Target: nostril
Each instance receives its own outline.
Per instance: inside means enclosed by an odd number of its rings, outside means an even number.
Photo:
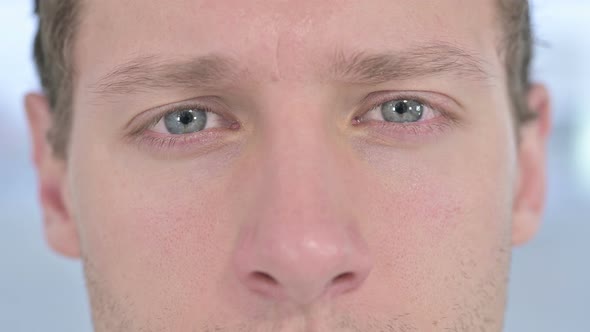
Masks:
[[[252,273],[251,278],[254,281],[260,283],[266,284],[270,286],[275,286],[279,284],[277,280],[275,278],[268,274],[264,272],[257,271]]]
[[[264,272],[259,271],[255,271],[250,273],[247,279],[247,283],[250,289],[255,292],[265,297],[279,298],[281,289],[279,281],[269,274]]]
[[[352,272],[343,273],[338,275],[337,277],[333,278],[328,290],[332,295],[343,294],[353,290],[357,287],[359,282],[357,274]]]
[[[349,283],[353,281],[355,277],[354,273],[350,272],[346,272],[348,273],[343,273],[339,275],[333,279],[332,283],[336,285],[337,284],[342,284]]]

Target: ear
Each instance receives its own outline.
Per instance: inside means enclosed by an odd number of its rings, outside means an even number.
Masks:
[[[68,209],[66,174],[66,160],[56,157],[47,139],[47,134],[52,125],[53,119],[47,98],[43,95],[30,93],[25,98],[25,104],[31,137],[33,158],[38,177],[39,196],[42,208],[46,239],[51,248],[57,252],[67,257],[76,258],[80,257],[77,228]]]
[[[550,100],[548,92],[543,85],[532,85],[528,93],[528,108],[537,117],[523,124],[519,130],[518,163],[518,170],[516,192],[513,210],[513,218],[512,239],[513,245],[521,245],[529,241],[536,233],[540,224],[545,203],[546,187],[546,167],[547,143],[551,125]]]

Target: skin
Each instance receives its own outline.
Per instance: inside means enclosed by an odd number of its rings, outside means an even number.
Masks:
[[[48,243],[59,253],[84,261],[95,331],[502,331],[511,248],[530,239],[538,226],[545,200],[545,148],[549,127],[548,95],[542,86],[532,85],[528,95],[529,108],[538,114],[537,119],[517,129],[513,123],[504,67],[498,48],[500,33],[493,1],[428,0],[310,1],[176,0],[165,5],[155,0],[86,0],[73,51],[75,66],[73,131],[66,161],[54,157],[45,137],[52,120],[45,96],[32,93],[26,98]],[[385,82],[357,82],[330,76],[335,54],[402,52],[433,44],[450,45],[478,57],[482,75],[452,72],[413,75]],[[175,83],[137,88],[127,83],[105,91],[104,76],[141,54],[155,57],[160,65],[211,54],[233,57],[240,70],[229,82],[191,88]],[[163,126],[149,127],[149,118],[166,113],[167,106],[186,100],[203,103],[234,123],[193,134],[173,147],[155,140]],[[402,125],[383,121],[366,115],[373,107],[366,100],[386,101],[408,95],[421,97],[436,110],[428,121]],[[145,129],[131,134],[128,125]]]

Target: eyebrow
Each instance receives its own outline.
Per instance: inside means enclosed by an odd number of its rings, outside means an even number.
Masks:
[[[478,55],[447,43],[434,43],[436,44],[425,45],[401,52],[371,53],[363,51],[346,53],[341,51],[337,52],[331,68],[331,76],[336,80],[350,83],[367,84],[378,84],[393,81],[398,81],[437,75],[453,75],[461,79],[465,79],[487,83],[493,78],[487,69],[487,63]]]
[[[141,56],[117,66],[111,71],[97,80],[94,84],[89,86],[90,90],[96,94],[106,96],[130,94],[168,88],[185,88],[189,89],[218,87],[224,84],[230,84],[237,79],[239,72],[236,61],[228,57],[217,55],[206,55],[188,59],[171,59],[152,55],[150,56]]]
[[[329,66],[327,80],[357,84],[375,85],[387,82],[413,79],[437,75],[454,75],[459,78],[483,82],[489,82],[493,76],[486,70],[486,62],[478,55],[447,43],[437,43],[413,48],[405,51],[372,53],[365,51],[336,51]],[[247,73],[246,69],[241,69],[235,59],[216,54],[186,59],[172,59],[154,55],[137,57],[117,66],[88,87],[93,93],[105,97],[138,93],[170,88],[202,89],[224,87],[236,82],[240,76]]]

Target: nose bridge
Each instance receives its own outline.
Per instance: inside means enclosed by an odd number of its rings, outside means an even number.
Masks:
[[[337,124],[340,119],[321,98],[315,97],[317,87],[307,87],[287,86],[282,88],[291,92],[276,92],[269,100],[276,97],[280,98],[275,103],[271,101],[272,105],[281,105],[277,107],[269,107],[267,121],[264,130],[264,144],[267,158],[266,158],[277,177],[284,181],[290,178],[308,178],[307,185],[317,184],[319,186],[323,183],[337,179],[342,166],[339,161],[346,158],[346,152],[339,140],[339,132]]]
[[[262,149],[264,156],[261,160],[261,170],[264,174],[263,195],[267,201],[272,203],[268,205],[275,217],[280,215],[283,220],[294,217],[300,220],[299,224],[303,226],[303,222],[313,220],[316,225],[319,219],[326,221],[334,219],[328,215],[338,213],[338,209],[334,207],[340,199],[342,191],[340,178],[342,170],[337,167],[338,163],[343,157],[333,137],[331,128],[324,122],[320,114],[322,110],[313,111],[310,106],[303,103],[295,103],[288,107],[281,109],[265,131],[266,135],[263,141],[264,148]]]
[[[253,200],[252,206],[241,230],[235,256],[235,263],[239,277],[247,288],[274,299],[285,299],[301,303],[307,303],[327,293],[338,294],[359,286],[368,274],[370,267],[370,260],[365,242],[359,234],[358,225],[347,203],[342,178],[346,172],[342,172],[342,154],[329,130],[319,118],[307,117],[303,114],[278,115],[266,129],[257,170],[261,175],[255,187],[257,199]]]
[[[264,207],[259,207],[255,222],[258,232],[260,245],[268,245],[281,252],[286,263],[312,263],[306,255],[306,251],[315,250],[318,255],[327,255],[341,249],[336,247],[344,240],[337,238],[345,235],[337,233],[340,226],[344,226],[346,215],[337,204],[340,190],[337,171],[334,167],[338,153],[335,148],[331,147],[329,135],[318,117],[307,114],[316,112],[287,113],[289,109],[281,109],[275,120],[278,123],[270,125],[264,142],[266,158],[262,158],[261,170],[265,175],[261,194]],[[304,106],[292,105],[293,110]]]

